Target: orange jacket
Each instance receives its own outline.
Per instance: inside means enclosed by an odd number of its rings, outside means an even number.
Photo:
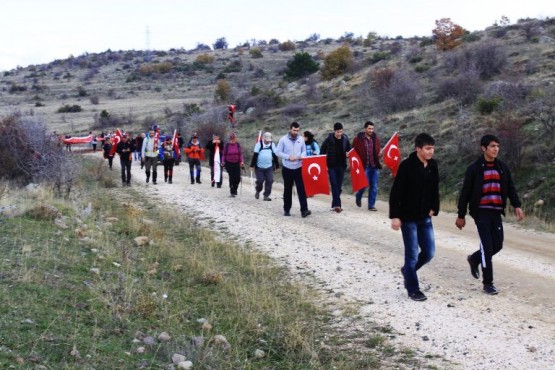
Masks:
[[[184,150],[189,160],[190,159],[196,159],[203,160],[205,159],[204,152],[204,148],[201,147],[200,142],[198,142],[194,144],[190,141],[187,145]]]

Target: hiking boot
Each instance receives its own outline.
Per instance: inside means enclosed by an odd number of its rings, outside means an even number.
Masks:
[[[201,182],[200,177],[197,177],[196,179],[196,183],[201,184]]]
[[[258,191],[256,191],[255,195],[255,199],[259,199],[260,192]]]
[[[498,291],[493,284],[484,284],[483,289],[483,290],[486,294],[493,295],[497,295],[498,293]]]
[[[342,208],[340,207],[334,207],[334,211],[337,213],[341,213],[342,212]]]
[[[306,211],[301,212],[301,216],[304,218],[305,218],[310,215],[311,215],[311,211],[310,210],[306,210]]]
[[[271,201],[272,199],[268,196],[264,196],[263,200],[266,201]]]
[[[423,301],[427,300],[427,297],[419,290],[416,291],[408,294],[409,298],[415,301]]]
[[[355,202],[358,208],[359,207],[360,209],[361,205],[361,199],[357,198],[356,197]]]
[[[479,263],[477,264],[473,263],[471,259],[471,255],[467,255],[467,260],[470,266],[470,270],[471,274],[475,279],[479,279],[480,275],[479,268]]]
[[[289,210],[285,210],[284,212],[284,216],[291,216],[290,211]]]
[[[368,210],[371,211],[376,211],[378,210],[374,207],[369,207]]]

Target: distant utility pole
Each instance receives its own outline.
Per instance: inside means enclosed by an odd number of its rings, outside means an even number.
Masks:
[[[146,46],[145,61],[150,62],[152,59],[151,51],[150,46],[150,33],[148,25],[146,28],[146,36],[145,34],[146,40]]]

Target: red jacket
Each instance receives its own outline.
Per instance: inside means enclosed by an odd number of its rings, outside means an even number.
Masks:
[[[352,146],[355,150],[361,159],[363,163],[364,168],[368,168],[368,163],[365,143],[364,142],[366,136],[365,132],[359,132],[353,140]],[[380,141],[377,135],[374,133],[371,137],[373,144],[374,153],[372,153],[374,157],[374,162],[377,168],[381,169],[382,167],[379,160],[379,154],[381,150]]]

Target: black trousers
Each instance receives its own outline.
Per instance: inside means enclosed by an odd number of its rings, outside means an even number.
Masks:
[[[240,183],[241,181],[241,175],[240,171],[241,171],[240,163],[228,163],[226,162],[225,166],[227,173],[228,171],[230,186],[229,184],[230,189],[230,193],[233,195],[237,195],[237,191]]]
[[[122,183],[125,183],[130,184],[131,176],[131,166],[132,162],[129,158],[125,158],[121,157],[120,159]]]
[[[299,199],[301,213],[308,210],[307,199],[303,181],[302,176],[302,168],[295,169],[291,169],[284,167],[282,169],[282,175],[284,183],[284,210],[289,211],[292,206],[292,193],[293,185],[295,184],[297,190],[297,194]]]
[[[473,253],[470,260],[475,264],[480,263],[482,267],[483,284],[493,284],[493,272],[492,257],[500,251],[503,247],[504,235],[503,227],[502,223],[501,212],[496,210],[479,210],[475,220],[480,240],[480,249]]]

